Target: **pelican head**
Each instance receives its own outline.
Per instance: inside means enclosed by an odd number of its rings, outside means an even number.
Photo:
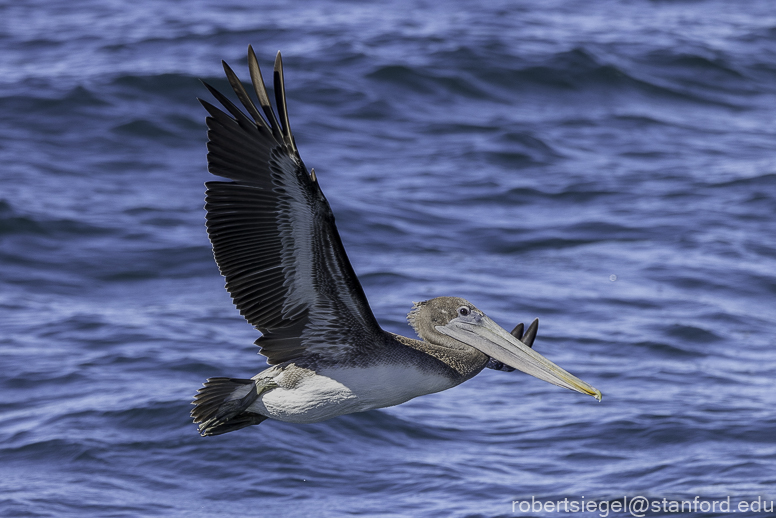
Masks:
[[[497,324],[467,300],[456,297],[439,297],[416,304],[407,319],[421,338],[432,343],[456,348],[471,347],[498,361],[552,384],[592,396],[600,401],[602,396],[601,392],[558,366],[523,343]]]

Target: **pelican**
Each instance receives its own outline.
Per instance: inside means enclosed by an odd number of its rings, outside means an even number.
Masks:
[[[258,108],[232,69],[222,61],[227,79],[247,114],[206,82],[205,86],[226,111],[200,99],[208,114],[208,172],[227,180],[206,182],[206,225],[218,268],[227,281],[225,285],[241,315],[262,334],[256,342],[270,367],[249,378],[209,377],[195,397],[191,414],[202,436],[220,435],[271,419],[293,423],[312,423],[351,413],[401,404],[418,396],[439,392],[457,386],[488,367],[506,371],[517,369],[552,384],[601,399],[601,392],[559,367],[532,349],[538,322],[534,322],[524,334],[521,323],[510,334],[468,301],[457,297],[439,297],[414,304],[407,320],[420,339],[406,337],[381,330],[343,247],[329,204],[320,187],[314,169],[308,171],[301,159],[289,125],[281,54],[276,55],[273,78],[277,116],[272,109],[255,53],[249,45],[248,66]]]

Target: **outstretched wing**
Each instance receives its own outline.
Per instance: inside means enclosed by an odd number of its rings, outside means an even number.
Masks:
[[[298,153],[288,122],[281,56],[277,54],[274,70],[274,91],[278,116],[273,112],[253,49],[248,47],[248,61],[251,78],[264,118],[237,77],[224,61],[224,68],[229,82],[251,118],[210,85],[204,84],[229,114],[200,99],[208,113],[208,166],[210,173],[232,181],[208,181],[206,194],[207,228],[215,258],[234,303],[244,317],[264,335],[255,342],[272,365],[306,354],[334,357],[349,353],[355,345],[376,344],[381,331],[342,245],[330,207],[319,186],[314,171],[308,173]]]

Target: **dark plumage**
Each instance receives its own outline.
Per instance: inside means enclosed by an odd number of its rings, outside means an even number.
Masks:
[[[470,378],[487,366],[502,370],[521,369],[552,383],[600,397],[600,393],[529,349],[536,335],[537,320],[522,334],[522,324],[509,335],[463,298],[441,297],[417,304],[408,318],[422,340],[406,338],[381,330],[345,252],[330,207],[318,183],[314,170],[308,171],[299,154],[289,124],[281,56],[277,55],[273,75],[276,116],[272,109],[255,54],[249,46],[248,65],[260,111],[230,67],[223,63],[227,79],[248,116],[212,86],[204,84],[226,111],[200,100],[208,113],[208,171],[224,179],[206,183],[207,229],[216,261],[236,308],[263,335],[256,341],[271,367],[250,379],[210,378],[196,395],[192,415],[203,435],[216,435],[259,423],[267,418],[309,423],[347,413],[398,404],[416,396],[450,388]]]

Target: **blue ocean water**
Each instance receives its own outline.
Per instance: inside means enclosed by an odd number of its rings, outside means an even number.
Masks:
[[[0,412],[0,516],[514,516],[516,500],[691,499],[776,500],[776,63],[776,9],[771,1],[502,1],[282,2],[120,2],[50,0],[0,3]],[[466,297],[505,327],[541,319],[535,349],[604,392],[603,403],[520,374],[488,371],[454,389],[394,407],[302,426],[272,421],[216,438],[200,438],[188,415],[193,393],[209,376],[249,377],[265,367],[252,342],[259,336],[235,311],[216,268],[204,228],[205,113],[194,97],[209,98],[198,77],[226,91],[220,60],[225,59],[246,80],[246,45],[253,44],[265,69],[282,49],[292,128],[303,160],[315,170],[334,211],[344,243],[376,315],[386,330],[412,335],[404,320],[412,302],[446,294]]]

